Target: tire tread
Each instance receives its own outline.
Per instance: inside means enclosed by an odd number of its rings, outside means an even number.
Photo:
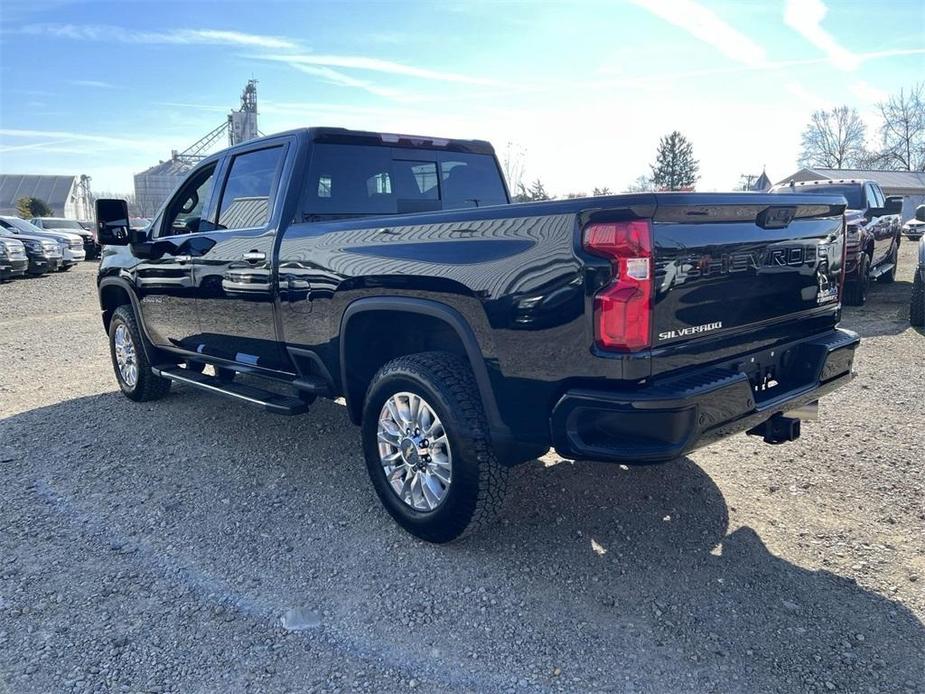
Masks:
[[[449,395],[448,400],[456,403],[458,409],[455,413],[462,425],[470,434],[468,442],[478,466],[477,492],[470,518],[456,517],[453,523],[462,527],[456,535],[448,540],[439,539],[434,541],[454,541],[476,533],[494,522],[503,508],[509,469],[498,461],[491,443],[488,425],[478,388],[469,364],[459,356],[444,352],[424,352],[399,357],[385,364],[371,381],[366,400],[379,381],[393,374],[417,373],[419,378],[435,389],[444,391]]]

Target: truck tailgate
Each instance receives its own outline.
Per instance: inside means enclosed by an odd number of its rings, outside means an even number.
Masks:
[[[714,196],[707,194],[660,194],[653,218],[654,279],[652,344],[655,351],[722,336],[725,345],[750,339],[758,330],[785,327],[790,338],[834,325],[838,320],[844,247],[844,201],[838,197],[751,194]]]

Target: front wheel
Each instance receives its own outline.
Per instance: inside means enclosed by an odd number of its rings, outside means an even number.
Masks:
[[[142,337],[131,307],[124,304],[116,309],[110,322],[109,331],[111,356],[116,377],[120,388],[127,397],[138,402],[156,400],[166,395],[170,388],[171,382],[155,374],[151,368],[143,348]]]
[[[489,524],[501,509],[509,470],[498,462],[491,445],[485,414],[475,380],[468,363],[459,357],[448,353],[428,352],[401,357],[387,363],[373,378],[366,396],[362,427],[363,446],[368,472],[377,495],[389,513],[405,530],[426,541],[437,543],[450,542]]]
[[[910,306],[910,324],[917,327],[925,326],[925,279],[923,279],[923,270],[917,269],[914,281]]]

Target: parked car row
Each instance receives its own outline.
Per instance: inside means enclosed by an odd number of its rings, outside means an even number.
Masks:
[[[70,219],[50,217],[36,217],[29,222],[41,231],[65,232],[79,235],[82,240],[87,259],[98,259],[101,248],[92,230],[92,224]]]
[[[98,257],[99,245],[92,233],[81,229],[91,237],[89,243],[84,234],[79,233],[70,226],[56,227],[59,222],[70,222],[74,220],[41,219],[47,226],[42,227],[17,217],[0,216],[0,282],[23,276],[38,276],[48,272],[65,271],[89,257]],[[93,256],[88,248],[92,249]]]

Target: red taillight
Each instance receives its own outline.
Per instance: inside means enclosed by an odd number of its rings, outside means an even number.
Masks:
[[[627,222],[599,223],[588,226],[584,233],[583,246],[587,251],[610,259],[614,269],[614,281],[594,296],[595,339],[599,347],[610,350],[636,350],[650,346],[650,330],[652,287],[652,252],[651,229],[648,220],[636,220]]]

